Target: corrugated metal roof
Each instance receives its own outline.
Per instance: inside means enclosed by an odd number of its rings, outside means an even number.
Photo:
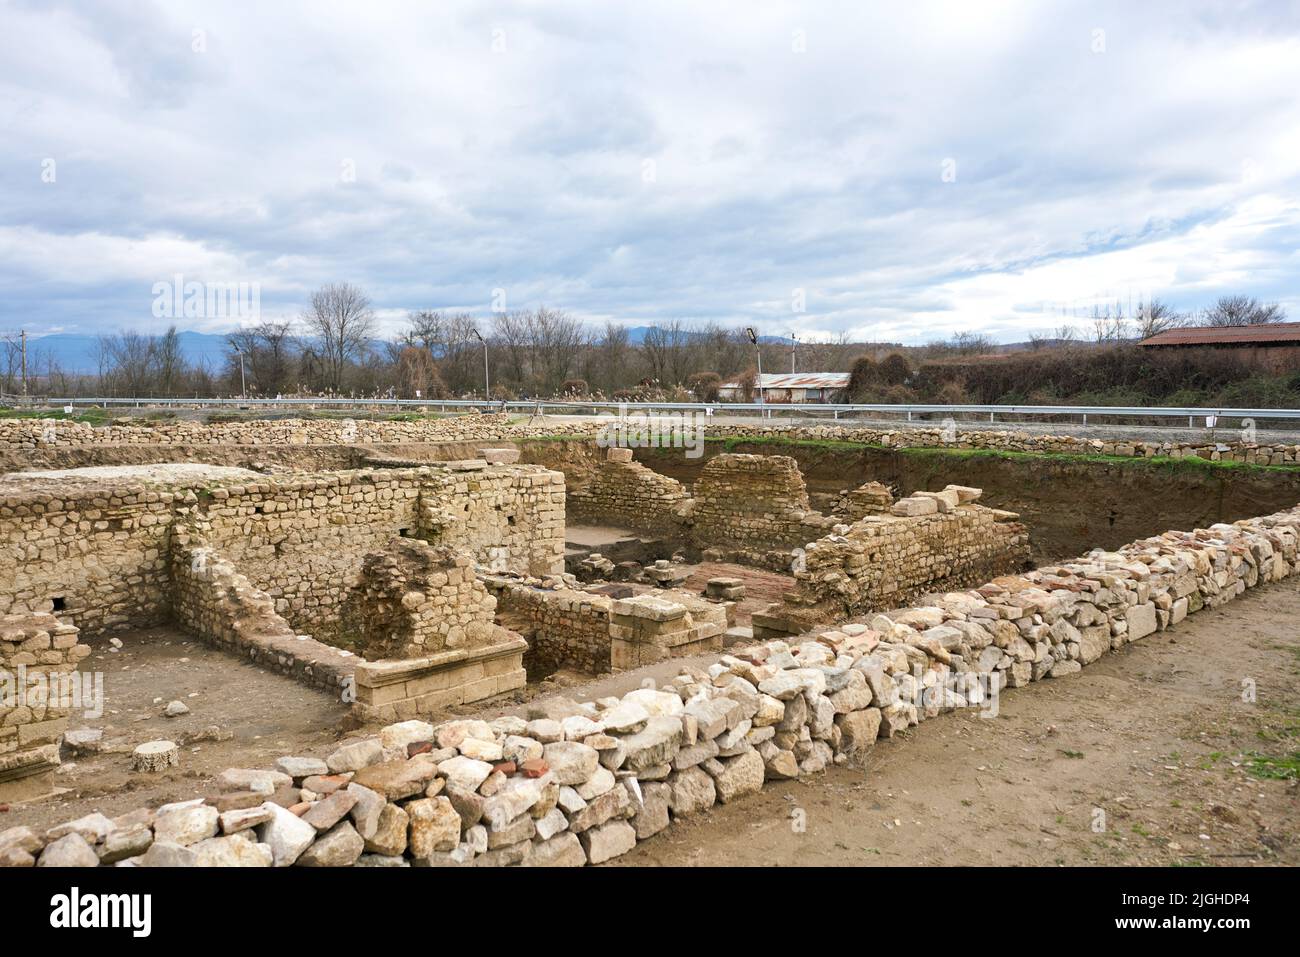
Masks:
[[[1146,346],[1216,345],[1287,343],[1300,344],[1300,322],[1286,322],[1230,327],[1192,327],[1167,330],[1142,341],[1139,345]]]
[[[761,386],[764,390],[771,389],[839,389],[847,386],[849,379],[849,373],[810,373],[776,374],[764,373],[761,378]],[[731,381],[723,384],[720,388],[729,389],[739,389],[739,382]]]

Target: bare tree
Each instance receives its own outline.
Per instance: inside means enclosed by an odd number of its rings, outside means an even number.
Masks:
[[[349,362],[359,357],[365,350],[371,336],[375,320],[370,300],[359,288],[348,283],[330,283],[313,293],[309,307],[302,320],[315,333],[327,386],[336,392],[342,391],[344,374]]]
[[[1140,303],[1137,310],[1136,321],[1137,330],[1136,337],[1140,340],[1146,339],[1165,331],[1183,326],[1189,320],[1185,314],[1179,313],[1168,303],[1153,297],[1146,303]]]
[[[157,388],[164,396],[174,396],[177,390],[182,384],[188,370],[182,351],[176,327],[172,324],[162,336],[156,338],[154,345],[154,363]]]
[[[1257,298],[1240,295],[1220,297],[1215,304],[1202,315],[1200,325],[1215,327],[1232,327],[1285,321],[1286,316],[1285,310],[1277,303],[1262,303]]]
[[[153,337],[128,330],[115,335],[99,337],[99,342],[103,360],[104,376],[114,389],[127,396],[143,396],[152,391],[154,383],[155,361],[155,341]]]

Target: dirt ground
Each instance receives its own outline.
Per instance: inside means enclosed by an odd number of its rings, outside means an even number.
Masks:
[[[968,713],[946,715],[924,723],[901,738],[877,743],[863,769],[838,768],[803,782],[768,784],[762,792],[681,822],[617,860],[624,866],[849,865],[1139,865],[1300,864],[1300,635],[1300,582],[1293,580],[1266,587],[1105,657],[1074,677],[1041,682],[1001,695],[999,718],[987,719]],[[1255,681],[1257,703],[1242,702],[1244,680]]]
[[[740,579],[746,587],[745,597],[736,603],[735,614],[735,624],[742,626],[750,625],[753,613],[781,600],[783,593],[793,590],[795,582],[792,576],[731,563],[702,563],[695,566],[682,586],[685,590],[697,593],[703,592],[708,581],[717,577],[728,577]]]
[[[20,781],[0,786],[0,830],[19,824],[51,825],[98,810],[110,816],[147,804],[152,805],[199,796],[217,773],[230,767],[271,767],[276,758],[288,754],[328,754],[337,744],[348,709],[341,701],[214,649],[173,629],[161,628],[121,634],[122,648],[116,651],[106,639],[94,641],[93,652],[78,670],[103,673],[103,714],[96,718],[74,711],[69,728],[102,728],[105,752],[88,757],[65,758],[63,767],[40,782]],[[133,747],[156,738],[181,743],[181,767],[156,775],[135,774],[129,769]],[[177,718],[162,717],[163,707],[172,700],[181,700],[191,711]]]

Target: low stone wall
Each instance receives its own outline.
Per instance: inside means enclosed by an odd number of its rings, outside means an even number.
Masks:
[[[726,605],[705,601],[677,590],[669,590],[658,594],[645,594],[614,601],[610,608],[611,668],[615,671],[629,670],[671,659],[688,657],[720,651],[727,626]]]
[[[679,530],[682,508],[690,497],[677,480],[664,476],[632,460],[632,449],[610,448],[587,484],[574,489],[569,493],[568,506],[574,519],[613,524],[664,534]]]
[[[93,682],[88,689],[82,683],[86,676],[76,674],[77,664],[91,652],[89,647],[78,642],[78,629],[45,613],[0,616],[0,782],[46,771],[60,763],[59,749],[73,703],[88,703],[85,690],[94,691]]]
[[[454,649],[419,658],[361,662],[356,669],[356,698],[353,711],[364,721],[375,722],[403,720],[429,714],[522,688],[528,681],[522,660],[528,644],[521,636],[497,627],[493,633],[497,639],[491,643]]]
[[[353,673],[360,660],[349,652],[325,644],[306,635],[300,635],[276,612],[274,599],[248,581],[228,559],[207,546],[197,544],[183,530],[174,537],[170,603],[179,625],[216,647],[251,662],[348,700],[352,697]]]
[[[511,423],[507,415],[486,413],[412,422],[340,419],[318,420],[262,420],[208,424],[184,422],[99,427],[55,420],[15,419],[0,421],[0,453],[62,448],[90,448],[108,446],[216,446],[353,445],[521,440],[559,433],[594,437],[608,429],[609,417],[583,422]],[[800,427],[785,425],[730,425],[715,417],[707,425],[708,437],[778,436],[796,440],[828,440],[866,443],[892,448],[923,447],[971,448],[1148,458],[1157,456],[1192,457],[1266,465],[1300,465],[1300,446],[1240,441],[1234,429],[1224,429],[1227,441],[1186,442],[1083,438],[1069,435],[1038,435],[1012,429],[961,429],[955,434],[941,428],[885,429],[835,425]]]
[[[488,576],[484,582],[496,597],[499,620],[526,637],[529,643],[528,661],[530,666],[543,674],[566,668],[598,675],[610,671],[610,599],[604,596],[564,587],[549,588],[503,577]]]
[[[709,460],[693,489],[693,507],[690,513],[694,536],[712,560],[741,561],[783,569],[789,568],[791,550],[825,534],[838,520],[815,511],[809,503],[805,482],[794,459],[787,456],[723,453]]]
[[[938,511],[934,499],[920,499],[926,512],[911,515],[912,500],[906,499],[894,505],[903,515],[870,515],[806,546],[803,567],[795,571],[796,588],[781,601],[752,616],[755,637],[801,634],[819,622],[844,619],[862,612],[897,607],[923,594],[970,587],[997,576],[1016,572],[1028,566],[1030,553],[1028,531],[1011,513],[971,504],[956,504],[956,492],[951,492],[952,504],[944,501],[944,511]]]
[[[441,419],[401,421],[336,418],[316,420],[287,419],[210,423],[184,421],[98,426],[72,421],[41,419],[12,419],[0,421],[0,447],[33,450],[44,448],[72,448],[96,446],[236,445],[245,446],[328,445],[491,440],[517,429],[504,414],[471,414]]]
[[[1191,532],[1171,532],[1107,553],[992,581],[975,590],[946,596],[933,606],[911,608],[807,636],[798,642],[768,641],[723,657],[706,673],[688,669],[660,689],[644,688],[601,702],[552,702],[555,719],[457,720],[434,726],[416,720],[385,728],[377,737],[346,744],[324,760],[285,756],[274,771],[229,770],[220,777],[232,794],[137,811],[113,820],[94,814],[39,834],[24,826],[0,832],[0,865],[206,865],[317,866],[578,865],[610,861],[682,818],[758,790],[765,781],[814,774],[829,764],[859,759],[880,738],[957,707],[990,707],[1005,686],[1068,676],[1102,655],[1176,623],[1187,614],[1229,601],[1249,588],[1294,574],[1300,562],[1300,508],[1273,515]]]

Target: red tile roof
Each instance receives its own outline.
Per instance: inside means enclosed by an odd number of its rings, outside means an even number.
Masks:
[[[1300,344],[1300,322],[1284,322],[1231,327],[1192,327],[1167,330],[1140,342],[1141,346],[1165,346],[1263,344]]]

